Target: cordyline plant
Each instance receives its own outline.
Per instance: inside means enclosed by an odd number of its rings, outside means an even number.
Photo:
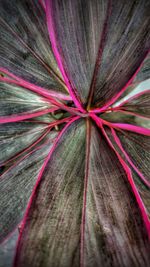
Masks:
[[[14,262],[15,267],[64,267],[129,266],[150,267],[149,249],[150,225],[148,215],[150,181],[148,177],[149,173],[148,166],[149,140],[150,130],[145,126],[139,125],[139,117],[146,126],[150,113],[149,101],[150,97],[149,90],[145,90],[123,101],[118,102],[138,84],[148,78],[149,49],[150,31],[150,2],[142,0],[111,0],[47,0],[43,1],[31,0],[0,0],[0,143],[1,147],[0,156],[1,175],[0,180],[0,238],[2,242],[21,224]]]

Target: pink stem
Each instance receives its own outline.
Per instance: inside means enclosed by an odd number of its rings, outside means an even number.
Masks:
[[[14,82],[15,83],[19,85],[21,85],[26,88],[26,87],[34,92],[35,92],[42,96],[48,98],[46,99],[51,99],[51,97],[55,97],[62,100],[67,100],[69,101],[73,99],[69,96],[65,95],[61,93],[58,93],[52,90],[46,89],[43,87],[38,86],[27,81],[15,75],[4,68],[0,67],[0,72],[1,72],[7,75],[16,80],[17,81],[11,81],[9,77],[0,77],[4,79],[4,82],[6,78],[12,83]],[[20,82],[20,83],[16,83],[18,82]]]
[[[45,101],[45,102],[49,102],[55,104],[53,105],[61,106],[61,103],[57,102],[52,96],[50,96],[48,91],[47,90],[40,87],[34,85],[25,81],[13,80],[9,78],[4,77],[0,77],[0,81],[8,83],[17,85],[18,86],[22,87],[27,90],[29,90],[36,93],[41,96],[42,96]]]
[[[130,124],[122,123],[112,123],[102,119],[103,118],[96,117],[98,116],[93,113],[90,113],[90,117],[94,119],[94,120],[98,122],[97,123],[101,125],[103,122],[103,124],[108,126],[112,128],[121,129],[129,131],[136,132],[136,133],[148,136],[150,136],[150,129],[149,129],[142,127]]]
[[[140,134],[148,136],[150,136],[150,129],[149,129],[142,127],[130,124],[120,123],[109,123],[109,127],[110,126],[114,127],[115,128],[119,128],[125,130],[134,132]],[[103,123],[107,125],[108,125],[108,123]]]
[[[14,122],[21,121],[32,118],[44,115],[45,114],[47,114],[56,110],[56,108],[52,108],[50,109],[46,109],[42,111],[35,112],[30,114],[19,115],[11,116],[0,117],[0,124],[2,124]]]
[[[52,11],[51,4],[52,4],[51,0],[47,0],[45,1],[46,7],[46,11],[47,23],[49,34],[50,40],[52,47],[54,55],[58,65],[68,89],[74,103],[79,110],[84,113],[86,112],[83,108],[77,96],[76,95],[75,91],[73,89],[67,76],[63,65],[62,62],[61,57],[58,50],[57,45],[57,43],[54,28],[52,17]]]
[[[84,114],[80,113],[77,108],[68,107],[68,106],[62,103],[56,101],[56,100],[49,96],[48,98],[45,94],[45,91],[44,94],[42,90],[41,94],[37,87],[36,85],[36,89],[31,83],[30,85],[27,81],[26,84],[23,83],[19,81],[15,81],[8,78],[0,77],[0,81],[4,81],[10,83],[25,87],[25,89],[28,89],[32,91],[36,92],[44,96],[45,97],[45,99],[43,99],[47,102],[50,101],[50,103],[60,108],[61,109],[62,109],[74,114],[83,116],[84,118]],[[57,110],[57,108],[54,109]]]
[[[121,142],[116,133],[114,129],[112,127],[111,129],[112,135],[116,143],[126,158],[127,160],[133,168],[135,171],[139,176],[144,183],[144,184],[150,188],[150,182],[146,180],[144,176],[138,169],[134,164],[127,153],[126,152],[122,146]]]

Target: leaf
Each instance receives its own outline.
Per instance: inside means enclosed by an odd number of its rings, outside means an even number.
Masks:
[[[62,73],[71,94],[75,95],[79,102],[81,101],[86,105],[89,93],[89,89],[91,84],[97,58],[98,52],[100,57],[99,45],[104,34],[103,32],[104,28],[105,20],[105,16],[108,16],[108,8],[107,6],[109,1],[100,1],[96,0],[92,1],[83,1],[79,0],[75,1],[46,1],[47,20],[50,38],[52,45],[53,50],[59,67]]]
[[[145,59],[139,71],[133,80],[131,84],[132,85],[129,85],[121,96],[121,100],[134,90],[136,87],[140,85],[140,83],[141,83],[148,80],[150,77],[150,54],[149,52]],[[141,86],[143,86],[142,83]]]
[[[148,15],[149,4],[145,1],[133,1],[129,3],[127,0],[121,2],[115,1],[77,1],[73,2],[65,1],[51,1],[47,0],[46,3],[48,27],[54,53],[67,85],[77,98],[86,104],[87,100],[91,102],[94,93],[94,98],[93,102],[99,105],[103,105],[122,89],[135,74],[141,64],[144,60],[149,48],[149,37],[148,33],[149,21],[149,13]]]
[[[37,187],[34,199],[28,212],[24,231],[18,249],[19,253],[17,256],[17,266],[34,266],[38,264],[38,266],[74,266],[78,265],[79,257],[80,230],[81,212],[83,193],[85,150],[85,125],[83,120],[72,123],[69,128],[67,128],[57,144],[56,148],[52,155],[50,160],[47,164],[41,181],[38,187]]]
[[[16,162],[6,171],[4,173],[0,178],[0,204],[1,202],[0,209],[0,242],[4,241],[4,240],[17,226],[20,222],[22,218],[34,185],[44,160],[48,153],[55,137],[57,133],[52,133],[49,135],[49,139],[48,143],[38,148],[30,153],[25,155],[20,161]]]
[[[138,134],[117,131],[117,135],[125,152],[127,153],[130,159],[133,163],[135,167],[136,168],[133,168],[133,176],[138,189],[141,196],[149,214],[150,216],[150,208],[149,210],[150,204],[150,190],[142,181],[140,173],[150,184],[149,168],[150,154],[149,155],[150,147],[150,137]],[[125,155],[124,158],[126,158]],[[134,169],[137,168],[137,170]],[[140,174],[138,172],[139,170]]]
[[[105,44],[99,69],[97,76],[97,79],[94,96],[93,103],[98,106],[102,106],[109,101],[114,98],[115,100],[115,95],[119,94],[122,89],[124,89],[131,84],[140,69],[142,63],[145,59],[149,48],[149,42],[150,38],[149,31],[150,20],[149,15],[149,8],[150,6],[148,2],[140,0],[138,1],[130,1],[125,0],[121,1],[113,0],[111,7],[111,14],[108,19],[108,27]]]
[[[70,266],[129,266],[148,266],[148,239],[145,228],[138,205],[132,192],[125,173],[116,156],[93,124],[87,123],[86,156],[86,163],[85,160],[85,126],[81,120],[74,123],[64,132],[57,145],[47,165],[40,183],[37,187],[30,207],[27,213],[23,231],[20,237],[17,252],[15,259],[15,266],[41,266],[61,266],[65,267]]]
[[[29,122],[23,122],[11,123],[0,125],[0,145],[1,149],[0,154],[0,165],[2,165],[2,164],[13,156],[20,152],[26,148],[32,145],[32,143],[40,137],[45,131],[44,125],[40,124],[37,120],[37,123]]]
[[[135,112],[138,116],[138,114],[144,117],[150,118],[150,90],[145,90],[147,91],[144,91],[131,97],[124,102],[122,102],[120,106],[122,110],[128,111],[134,114]]]
[[[45,13],[42,8],[40,4],[35,0],[24,1],[14,0],[11,1],[7,0],[6,1],[2,0],[0,3],[0,25],[1,29],[0,36],[1,41],[0,46],[0,57],[1,67],[5,68],[17,76],[22,78],[37,85],[61,92],[66,93],[66,88],[62,79],[54,58],[49,41],[45,18]]]
[[[83,261],[85,266],[139,266],[148,266],[148,241],[145,234],[145,228],[141,219],[141,215],[134,196],[128,183],[126,175],[116,156],[105,141],[103,136],[92,125],[91,131],[88,178],[87,189],[85,219],[84,246],[83,255],[84,259]]]
[[[137,83],[136,84],[144,81],[150,78],[150,52],[145,59],[142,66],[140,70],[137,74],[133,82],[133,83]]]
[[[15,114],[28,113],[34,112],[48,108],[53,107],[51,103],[36,94],[29,91],[25,88],[18,86],[14,84],[10,84],[2,81],[0,81],[0,116],[6,116]]]
[[[113,111],[114,110],[110,111],[104,113],[99,116],[100,118],[108,122],[119,123],[121,123],[131,125],[143,126],[143,128],[150,128],[150,123],[148,117],[142,116],[144,115],[139,115],[139,114],[132,111],[129,111],[121,107],[117,109]],[[134,110],[134,105],[133,108]]]

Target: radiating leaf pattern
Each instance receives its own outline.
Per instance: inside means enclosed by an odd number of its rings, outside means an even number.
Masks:
[[[14,267],[128,267],[149,267],[150,261],[149,249],[150,227],[149,215],[150,209],[149,144],[150,131],[149,124],[149,88],[125,100],[120,100],[129,93],[142,81],[148,81],[149,76],[150,6],[149,1],[143,0],[120,1],[114,0],[78,0],[74,1],[58,0],[11,0],[0,0],[0,7],[0,191],[0,242],[5,241],[19,225],[20,231],[14,261]]]
[[[50,14],[50,17],[48,17],[49,33],[51,37],[51,27],[55,28],[54,29],[55,35],[55,40],[51,38],[52,46],[56,46],[60,54],[61,59],[60,59],[65,71],[66,72],[70,83],[76,93],[81,99],[86,104],[93,74],[100,42],[103,30],[103,26],[105,21],[105,17],[107,12],[107,7],[108,1],[99,0],[89,1],[84,1],[78,0],[76,1],[46,1],[47,6],[47,10]]]
[[[87,175],[86,202],[84,207],[83,197],[84,175],[85,141],[85,127],[82,122],[73,124],[63,136],[44,172],[43,178],[36,191],[35,200],[29,210],[24,231],[19,244],[17,258],[17,266],[79,266],[80,261],[87,266],[101,266],[103,263],[106,266],[148,266],[148,240],[146,234],[146,230],[141,219],[140,212],[127,180],[126,175],[115,155],[93,125],[91,129],[90,146],[88,169]],[[81,239],[80,224],[85,223],[83,235],[83,253],[81,253]],[[85,221],[81,222],[81,211],[85,213]],[[39,231],[36,235],[36,240],[33,236]],[[75,182],[71,181],[76,177]],[[61,157],[57,157],[60,152]],[[45,245],[43,250],[43,241]],[[65,156],[66,160],[62,160]]]

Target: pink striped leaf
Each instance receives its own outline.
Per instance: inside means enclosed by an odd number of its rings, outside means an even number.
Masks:
[[[116,134],[119,139],[124,150],[128,155],[133,164],[134,164],[135,168],[132,167],[134,171],[133,172],[136,184],[139,191],[150,216],[150,191],[146,185],[146,184],[141,181],[143,180],[141,176],[141,175],[147,180],[150,185],[149,163],[150,159],[150,152],[149,154],[150,148],[150,139],[148,136],[140,135],[133,133],[126,132],[122,131],[117,131]]]
[[[1,27],[0,36],[0,63],[1,61],[0,67],[3,67],[14,74],[28,81],[40,86],[53,90],[67,94],[66,87],[59,71],[54,57],[52,52],[51,47],[48,36],[48,30],[47,32],[45,13],[40,4],[39,1],[33,0],[26,1],[6,0],[2,0],[0,3],[0,29]]]
[[[1,149],[0,158],[0,166],[1,166],[8,160],[15,155],[23,150],[27,147],[31,145],[35,141],[45,132],[45,125],[41,124],[37,121],[36,123],[30,122],[21,122],[13,123],[1,124],[0,127],[0,151]]]
[[[121,123],[138,126],[142,126],[146,128],[149,128],[150,126],[150,124],[148,116],[146,117],[144,114],[142,115],[134,111],[128,111],[126,110],[122,107],[115,107],[113,110],[113,108],[104,113],[99,115],[99,119],[100,118],[106,121],[114,123]],[[143,111],[145,110],[140,106]],[[134,105],[133,108],[134,110]],[[147,111],[148,113],[148,110]]]
[[[57,133],[51,132],[47,137],[47,143],[39,146],[31,152],[26,154],[21,160],[17,161],[6,171],[1,175],[0,180],[0,204],[1,202],[0,209],[0,242],[4,241],[18,225],[22,219],[30,196],[34,185],[36,181],[38,174],[47,155],[53,143]]]
[[[41,181],[37,187],[33,197],[34,201],[32,201],[27,214],[23,231],[18,247],[18,252],[16,258],[16,265],[24,264],[22,265],[34,266],[34,263],[45,266],[56,266],[60,265],[67,266],[73,266],[73,264],[77,264],[79,260],[80,227],[81,217],[81,211],[83,195],[84,170],[85,156],[85,124],[83,119],[72,124],[64,131],[57,144],[55,149],[52,154],[50,159],[47,164],[43,173]],[[29,247],[32,246],[33,250],[36,249],[36,254],[27,252],[27,242]],[[34,235],[38,226],[37,238],[35,240]],[[22,258],[27,255],[26,260]],[[22,246],[22,241],[24,245]]]
[[[123,98],[133,91],[133,89],[134,89],[141,83],[145,81],[149,81],[148,80],[150,77],[150,52],[149,52],[144,61],[142,64],[142,65],[139,71],[135,77],[132,82],[129,86],[124,92],[121,96],[119,100]]]
[[[121,109],[132,113],[132,112],[147,118],[150,118],[150,90],[146,90],[131,97],[124,102],[121,103],[120,107]]]
[[[103,40],[105,36],[105,29],[107,25],[106,17],[108,17],[110,4],[107,3],[111,1],[93,1],[82,1],[79,0],[75,1],[55,1],[47,0],[46,3],[47,19],[47,23],[49,31],[50,38],[55,56],[59,67],[68,87],[70,92],[78,102],[82,101],[82,103],[86,104],[88,97],[93,77],[94,78],[93,73],[96,71],[97,74],[97,66],[101,57],[101,49],[104,44]]]
[[[44,99],[36,94],[31,92],[20,86],[16,85],[12,83],[7,83],[3,81],[0,81],[0,123],[5,123],[13,121],[17,121],[27,119],[34,117],[37,117],[55,110],[57,107],[51,104],[48,100]]]
[[[101,106],[108,102],[110,103],[115,101],[119,96],[120,92],[124,92],[127,88],[133,81],[140,70],[149,50],[149,46],[150,36],[148,28],[150,23],[149,12],[150,4],[146,1],[128,1],[127,0],[119,1],[112,0],[111,9],[111,13],[108,19],[108,27],[105,44],[98,73],[94,97],[94,103]]]
[[[132,191],[125,172],[118,160],[115,154],[103,136],[89,120],[86,124],[86,140],[85,137],[85,123],[81,120],[72,124],[64,131],[43,172],[43,176],[35,190],[32,200],[25,218],[24,225],[19,241],[14,266],[30,266],[34,267],[61,266],[118,266],[143,265],[148,266],[148,238],[146,233],[146,229],[139,206]]]

